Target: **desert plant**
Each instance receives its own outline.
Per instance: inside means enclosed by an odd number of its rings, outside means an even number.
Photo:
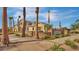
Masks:
[[[77,47],[77,45],[73,42],[75,41],[67,40],[66,39],[65,44],[71,47],[72,48],[76,49]]]
[[[79,43],[79,39],[75,39],[74,41],[78,43]]]
[[[51,37],[47,35],[43,38],[46,39],[50,38]]]
[[[53,40],[54,39],[53,35],[52,37],[48,35],[44,35],[46,36],[42,37],[42,39],[47,40]]]
[[[46,36],[42,37],[42,39],[47,39],[51,37],[48,35],[44,35]]]
[[[59,44],[55,44],[48,50],[57,51],[64,51],[65,49],[61,47],[60,46]]]
[[[15,36],[20,36],[20,34],[16,33]]]

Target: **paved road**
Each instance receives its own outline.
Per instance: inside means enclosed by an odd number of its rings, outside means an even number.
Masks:
[[[10,36],[10,41],[15,42],[21,41],[19,42],[24,41],[21,43],[14,44],[16,45],[10,48],[6,48],[3,50],[16,51],[44,51],[48,49],[52,46],[54,42],[56,43],[63,44],[65,40],[70,40],[79,39],[79,34],[76,34],[71,36],[60,38],[58,38],[54,40],[48,40],[50,41],[46,40],[38,40],[33,38],[27,37],[25,38],[15,37],[15,39],[13,35]],[[65,47],[69,48],[67,50],[69,49],[72,50],[74,50],[69,47],[65,46]],[[33,41],[32,42],[32,40],[33,40]],[[34,42],[34,40],[35,40],[35,41]],[[25,41],[27,42],[24,42]]]

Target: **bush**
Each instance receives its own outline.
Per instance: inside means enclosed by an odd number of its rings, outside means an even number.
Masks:
[[[61,38],[62,36],[62,34],[57,34],[56,33],[55,38]]]
[[[74,42],[74,41],[67,40],[66,39],[65,44],[71,47],[72,48],[76,49],[78,47]]]
[[[19,36],[21,35],[17,33],[17,34],[14,35]]]
[[[61,47],[60,46],[59,44],[55,44],[48,50],[57,51],[65,51],[65,49]]]
[[[15,34],[13,32],[9,32],[9,34]]]
[[[0,33],[1,36],[3,34],[1,33]]]
[[[42,37],[42,39],[49,39],[51,37],[48,35],[44,35],[46,36]]]
[[[49,37],[51,36],[47,35],[43,38],[46,39],[51,38]]]
[[[74,41],[78,43],[79,43],[79,39],[75,39]]]
[[[53,35],[52,37],[48,35],[45,36],[40,39],[49,40],[53,40],[54,39]]]

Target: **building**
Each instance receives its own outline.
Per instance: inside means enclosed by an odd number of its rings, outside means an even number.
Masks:
[[[35,32],[36,30],[36,23],[34,22],[26,21],[26,32]],[[41,32],[46,32],[45,25],[47,23],[39,22],[38,25],[38,31]],[[19,32],[22,32],[23,24],[23,20],[22,19],[19,21],[19,29],[20,27]],[[16,25],[15,24],[14,31],[17,32],[18,32],[18,26]]]
[[[70,29],[64,28],[60,28],[62,29],[53,29],[53,35],[59,35],[66,36],[70,34]]]
[[[63,34],[64,36],[68,36],[70,33],[70,29],[64,28],[62,28]]]

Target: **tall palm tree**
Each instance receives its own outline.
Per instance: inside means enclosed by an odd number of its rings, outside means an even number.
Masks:
[[[39,11],[39,7],[36,7],[36,28],[35,35],[37,39],[39,39],[38,28],[38,21]]]
[[[10,15],[9,20],[10,32],[14,31],[13,30],[12,27],[12,23],[13,17],[11,16]]]
[[[18,33],[20,31],[19,22],[19,20],[21,16],[18,16],[17,23],[18,29]]]
[[[23,21],[23,25],[22,32],[22,37],[25,37],[25,33],[26,27],[26,19],[25,21],[26,17],[26,9],[27,8],[23,7],[23,19],[24,17]]]
[[[61,21],[59,21],[59,28],[61,29],[62,28],[61,25]]]
[[[50,25],[50,10],[48,10],[48,24],[46,25],[47,29],[47,30],[51,29],[51,37],[52,35],[52,25]]]
[[[3,37],[2,35],[3,39],[2,41],[4,42],[2,43],[8,46],[9,42],[8,31],[7,18],[7,7],[3,7],[3,11],[2,15],[3,13],[2,18],[2,33]]]
[[[50,9],[48,12],[48,24],[50,24]]]
[[[15,24],[14,21],[14,17],[13,19],[13,33],[14,31]]]

